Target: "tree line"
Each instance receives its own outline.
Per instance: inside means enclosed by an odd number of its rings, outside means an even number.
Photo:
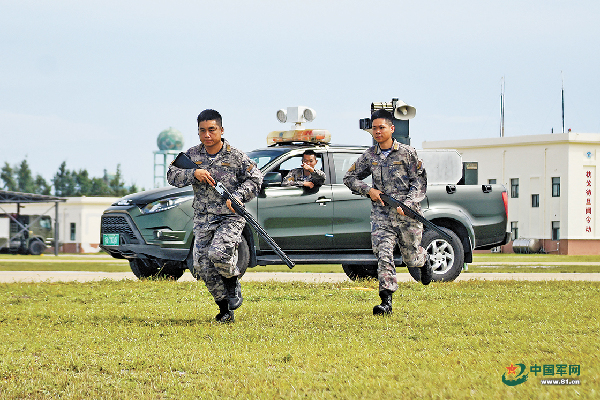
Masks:
[[[63,197],[96,196],[119,197],[140,191],[135,184],[126,187],[122,177],[119,163],[115,175],[109,175],[105,169],[103,177],[90,177],[86,169],[72,170],[66,169],[66,162],[63,161],[50,183],[39,174],[34,177],[26,159],[20,163],[11,167],[6,161],[0,173],[0,179],[4,182],[3,189],[9,191],[47,195],[53,195]]]

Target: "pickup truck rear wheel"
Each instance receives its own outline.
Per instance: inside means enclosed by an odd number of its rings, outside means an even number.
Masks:
[[[429,230],[424,232],[421,244],[426,250],[430,258],[433,270],[433,281],[453,281],[458,277],[462,270],[464,262],[464,250],[459,238],[455,233],[448,229],[442,228],[453,240],[450,242],[435,231]],[[417,268],[409,268],[409,272],[414,279],[420,281],[420,270]]]
[[[164,279],[177,280],[183,275],[184,269],[181,268],[180,262],[168,260],[140,259],[131,259],[129,261],[131,269],[135,276],[141,279]]]
[[[407,267],[408,269],[408,271],[415,281],[420,282],[421,282],[421,277],[420,268],[418,267]]]
[[[343,269],[348,278],[354,281],[358,279],[377,279],[377,265],[372,266],[366,265],[346,264],[342,264]]]

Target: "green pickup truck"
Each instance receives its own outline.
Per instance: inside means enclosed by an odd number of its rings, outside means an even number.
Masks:
[[[367,147],[298,142],[283,142],[247,153],[257,164],[264,176],[263,188],[258,196],[246,205],[247,209],[285,252],[297,264],[340,264],[350,279],[376,277],[377,262],[372,252],[370,237],[370,199],[355,195],[341,182],[345,172]],[[112,205],[102,215],[100,238],[101,248],[114,257],[129,260],[132,271],[138,278],[157,277],[179,278],[192,263],[193,225],[192,186],[183,188],[166,187],[128,195]],[[424,231],[422,246],[428,250],[433,268],[435,281],[452,281],[460,274],[465,263],[472,262],[473,250],[493,248],[508,242],[506,189],[501,185],[457,185],[458,179],[448,183],[435,182],[428,185],[427,195],[421,204],[425,218],[446,230],[452,241],[433,231]],[[272,265],[283,264],[281,260],[250,226],[246,226],[239,249],[238,265],[241,271],[260,265]],[[315,150],[318,160],[317,167],[325,172],[326,180],[321,187],[313,189],[281,186],[282,179],[288,171],[301,165],[302,153],[308,149]],[[420,279],[419,268],[408,268],[415,281]],[[398,267],[404,266],[399,255],[396,261]],[[428,163],[424,162],[425,167],[429,174]]]

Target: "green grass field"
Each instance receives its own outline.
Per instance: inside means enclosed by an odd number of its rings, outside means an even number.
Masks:
[[[476,281],[433,284],[402,283],[394,298],[394,315],[384,318],[371,316],[371,309],[378,299],[375,281],[329,284],[279,283],[244,283],[245,304],[236,312],[236,323],[222,327],[213,321],[217,309],[203,285],[195,282],[142,281],[106,281],[87,283],[22,283],[0,284],[0,399],[212,399],[229,398],[244,399],[311,398],[322,399],[511,399],[591,399],[600,397],[599,329],[600,282],[572,282]],[[528,381],[514,387],[501,382],[510,365],[525,364]],[[545,375],[529,371],[533,366],[558,368],[563,365],[579,367],[579,374]],[[541,378],[579,379],[579,386],[543,386]]]

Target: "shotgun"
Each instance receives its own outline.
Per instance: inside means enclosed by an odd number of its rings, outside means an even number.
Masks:
[[[422,223],[426,227],[437,232],[450,242],[452,243],[453,239],[444,231],[439,227],[426,219],[418,213],[414,211],[409,207],[404,204],[398,200],[384,193],[380,193],[380,197],[383,202],[387,205],[394,208],[401,207],[401,208],[406,216],[415,220]]]

